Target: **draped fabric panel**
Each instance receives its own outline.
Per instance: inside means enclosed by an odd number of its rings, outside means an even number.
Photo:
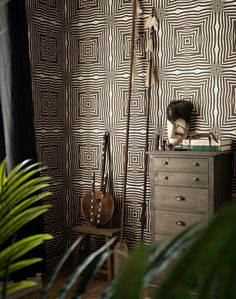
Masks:
[[[0,6],[0,28],[1,32],[0,37],[0,98],[1,102],[0,109],[0,159],[3,160],[6,156],[9,170],[19,163],[26,159],[31,159],[37,162],[37,155],[34,128],[34,115],[32,98],[31,77],[31,69],[28,50],[27,23],[25,7],[24,1],[12,0],[8,4]],[[43,219],[39,217],[28,225],[24,227],[18,235],[18,238],[42,232],[43,228]],[[42,264],[38,266],[36,265],[27,271],[29,272],[24,271],[25,277],[44,270]],[[44,249],[41,247],[33,251],[31,256],[44,256]],[[18,275],[22,279],[22,272]]]
[[[28,50],[27,27],[24,2],[15,0],[17,1],[10,1],[8,5],[1,7],[1,28],[3,28],[0,45],[1,51],[0,55],[1,63],[1,72],[0,91],[2,114],[3,121],[2,126],[4,134],[5,148],[5,153],[9,161],[10,168],[27,158],[35,160],[37,159],[34,130],[34,121],[32,97],[31,82],[31,73]],[[5,157],[1,155],[1,160]]]

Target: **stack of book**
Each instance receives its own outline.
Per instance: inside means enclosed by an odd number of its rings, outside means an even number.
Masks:
[[[183,140],[181,145],[182,147],[182,149],[188,149],[194,151],[226,151],[231,150],[232,144],[232,139],[219,139],[218,142],[215,141],[211,139],[211,144],[209,144],[209,139],[207,138],[194,138],[190,140],[189,139],[185,139]]]

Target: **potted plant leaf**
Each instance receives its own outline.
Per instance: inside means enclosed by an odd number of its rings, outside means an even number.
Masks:
[[[151,298],[162,299],[186,299],[190,298],[211,299],[215,298],[224,299],[231,299],[235,298],[236,290],[236,237],[236,205],[230,205],[220,211],[218,215],[214,216],[209,223],[205,222],[198,223],[187,229],[177,236],[166,246],[162,249],[158,250],[159,242],[151,245],[139,244],[127,259],[122,271],[108,288],[100,297],[104,299],[111,298],[141,298],[144,291],[148,289]],[[175,260],[173,265],[161,282],[155,284],[155,280],[162,271],[167,268],[170,263],[174,258]]]
[[[39,234],[30,236],[17,240],[17,234],[22,227],[29,222],[47,211],[51,206],[47,204],[41,204],[41,200],[49,196],[51,193],[44,190],[48,185],[48,177],[40,176],[41,168],[38,163],[33,163],[27,160],[18,165],[7,174],[6,167],[6,160],[0,164],[0,279],[1,283],[0,288],[0,298],[4,299],[8,295],[13,294],[25,288],[35,285],[36,282],[28,280],[16,281],[8,281],[11,274],[25,267],[41,261],[41,258],[25,258],[24,255],[31,250],[45,241],[53,237],[48,234]]]

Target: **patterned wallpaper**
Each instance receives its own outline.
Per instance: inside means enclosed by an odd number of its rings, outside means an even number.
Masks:
[[[29,38],[32,64],[33,86],[35,106],[35,122],[39,159],[48,166],[47,172],[52,178],[51,188],[54,194],[48,201],[54,206],[45,217],[45,229],[55,235],[55,239],[47,244],[48,261],[53,262],[62,254],[71,239],[71,225],[85,222],[80,209],[81,196],[91,187],[91,173],[96,172],[98,188],[100,183],[102,142],[104,131],[109,130],[111,138],[112,159],[115,197],[117,209],[112,225],[118,225],[119,215],[123,185],[123,161],[125,144],[126,108],[128,91],[132,13],[131,0],[50,0],[28,0]],[[154,147],[155,135],[158,133],[166,137],[166,106],[172,100],[184,99],[192,101],[195,107],[191,122],[190,130],[213,131],[216,135],[236,139],[236,1],[226,0],[139,0],[143,12],[136,22],[137,26],[136,50],[137,56],[137,77],[134,82],[131,105],[131,113],[127,194],[125,225],[125,238],[131,247],[138,242],[141,236],[140,214],[143,197],[145,132],[146,122],[146,98],[145,75],[147,67],[147,60],[145,49],[148,33],[143,25],[153,6],[157,9],[159,28],[157,35],[157,50],[155,54],[155,65],[159,83],[152,89],[149,139],[151,151]],[[150,242],[150,218],[148,217],[145,240]],[[232,196],[236,198],[236,181],[232,179]],[[149,213],[150,185],[148,179],[147,200]]]

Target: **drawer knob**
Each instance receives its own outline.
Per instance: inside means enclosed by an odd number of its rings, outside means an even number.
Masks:
[[[182,196],[176,196],[175,200],[176,199],[178,201],[185,201],[186,199]]]
[[[183,226],[181,227],[186,226],[186,223],[182,221],[177,221],[176,224],[178,226]]]
[[[200,165],[198,162],[194,162],[193,165],[197,167]]]
[[[162,164],[164,165],[168,165],[168,161],[163,161]]]
[[[165,180],[168,180],[168,176],[163,176],[164,181]]]
[[[197,182],[201,181],[200,180],[198,177],[194,177],[194,181]]]

